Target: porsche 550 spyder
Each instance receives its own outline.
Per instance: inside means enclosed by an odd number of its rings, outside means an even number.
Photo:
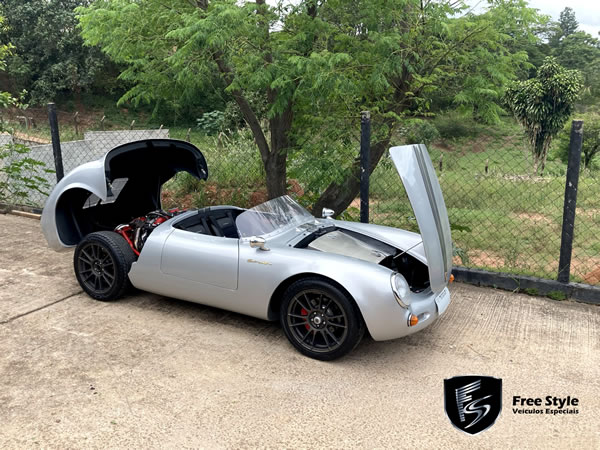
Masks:
[[[207,164],[200,150],[187,142],[165,139],[152,139],[125,144],[111,150],[100,160],[86,163],[69,172],[54,188],[44,207],[41,224],[49,246],[56,250],[74,247],[74,272],[83,290],[94,299],[105,301],[117,299],[131,286],[146,291],[216,307],[268,320],[279,320],[288,339],[302,354],[321,360],[333,360],[346,354],[356,347],[367,330],[374,340],[394,339],[422,330],[443,314],[450,302],[448,284],[451,279],[452,247],[449,223],[441,190],[426,147],[419,145],[390,148],[390,156],[402,179],[420,229],[420,234],[384,226],[335,220],[330,210],[323,209],[323,217],[316,218],[287,195],[248,209],[231,206],[216,206],[190,210],[162,210],[160,202],[161,186],[178,172],[184,171],[201,180],[208,178]]]

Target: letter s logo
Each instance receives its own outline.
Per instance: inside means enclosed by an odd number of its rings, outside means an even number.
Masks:
[[[478,405],[478,403],[490,397],[490,395],[477,400],[472,401],[464,406],[464,413],[471,414],[477,414],[477,417],[468,425],[464,428],[469,428],[477,423],[484,417],[487,415],[491,408],[489,404]]]

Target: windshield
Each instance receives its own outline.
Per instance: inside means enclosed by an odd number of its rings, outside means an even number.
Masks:
[[[261,204],[244,212],[237,217],[236,222],[240,237],[261,236],[267,235],[276,231],[281,232],[298,225],[314,220],[314,217],[306,210],[291,198],[286,195]]]

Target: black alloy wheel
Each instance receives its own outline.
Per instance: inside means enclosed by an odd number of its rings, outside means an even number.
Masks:
[[[115,272],[115,263],[109,251],[103,246],[97,243],[92,242],[88,242],[81,248],[78,258],[78,272],[81,276],[82,281],[88,290],[92,290],[100,294],[108,292],[114,285],[116,281]]]
[[[115,232],[102,231],[89,234],[80,242],[75,251],[74,258],[74,268],[77,279],[83,290],[94,299],[105,301],[112,300],[121,297],[130,286],[127,274],[136,258],[135,254],[124,238]]]
[[[357,307],[352,299],[334,285],[322,279],[304,279],[294,283],[287,289],[281,306],[280,317],[286,335],[292,344],[302,353],[313,358],[321,360],[333,360],[346,354],[356,347],[364,334],[364,324]]]

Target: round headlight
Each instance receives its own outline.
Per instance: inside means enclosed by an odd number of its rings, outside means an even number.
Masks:
[[[410,303],[410,288],[406,280],[400,273],[394,272],[391,277],[391,283],[392,289],[395,295],[396,299],[401,306],[406,308]]]

